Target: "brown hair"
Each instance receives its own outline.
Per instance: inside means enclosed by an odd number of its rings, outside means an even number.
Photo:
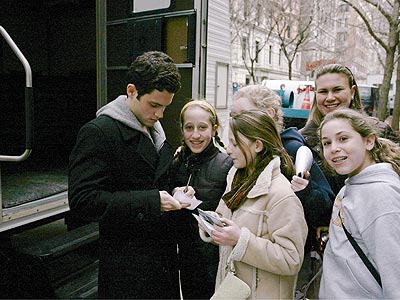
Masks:
[[[351,109],[343,109],[345,108],[333,111],[326,115],[317,132],[321,138],[321,131],[324,125],[328,122],[335,119],[342,119],[347,120],[355,131],[359,133],[363,137],[367,137],[373,134],[376,138],[373,148],[370,150],[370,154],[374,161],[378,163],[383,162],[390,163],[395,171],[400,175],[400,146],[397,144],[385,138],[378,138],[381,134],[381,128],[379,125],[379,120],[373,117],[370,117]]]
[[[279,156],[281,160],[281,171],[290,181],[295,172],[293,162],[284,148],[278,131],[276,127],[275,121],[271,118],[267,112],[253,110],[251,111],[245,111],[238,114],[231,118],[230,123],[230,129],[241,151],[245,156],[246,152],[244,148],[245,144],[239,137],[239,133],[251,141],[260,140],[263,144],[263,151],[258,154],[257,159],[252,163],[257,169],[264,169],[267,164],[276,156]]]

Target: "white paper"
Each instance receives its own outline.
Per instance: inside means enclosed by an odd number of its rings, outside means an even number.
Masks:
[[[197,199],[195,196],[191,197],[188,196],[178,189],[176,189],[176,191],[173,195],[174,198],[182,203],[186,204],[190,204],[190,206],[188,207],[186,207],[186,209],[193,210],[199,205],[203,202],[202,201]]]

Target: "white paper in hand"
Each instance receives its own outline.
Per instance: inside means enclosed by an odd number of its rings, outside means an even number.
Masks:
[[[193,213],[192,214],[196,219],[198,222],[208,234],[210,237],[211,235],[211,233],[214,229],[214,225],[208,222],[200,216]]]
[[[296,175],[304,179],[305,171],[309,171],[311,167],[313,159],[313,156],[311,150],[306,146],[302,146],[297,150],[295,163]]]
[[[205,220],[209,223],[215,225],[222,226],[222,227],[227,225],[219,219],[221,218],[216,217],[213,215],[209,213],[198,208],[197,210],[199,214],[200,217]]]
[[[174,198],[182,203],[189,204],[191,205],[185,209],[193,210],[199,205],[203,202],[202,201],[197,199],[195,196],[191,197],[188,196],[178,189],[177,188],[175,192],[173,195]]]

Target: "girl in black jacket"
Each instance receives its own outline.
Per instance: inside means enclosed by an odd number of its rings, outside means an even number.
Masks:
[[[180,124],[183,136],[183,144],[178,150],[173,163],[173,170],[175,175],[174,186],[181,187],[189,183],[194,189],[196,198],[202,201],[199,207],[204,210],[215,210],[226,188],[226,176],[232,165],[232,159],[222,150],[223,144],[219,138],[217,130],[220,124],[215,110],[208,102],[201,100],[194,100],[187,103],[182,109],[180,115]],[[215,278],[219,259],[217,246],[205,243],[199,238],[197,221],[192,215],[193,210],[183,210],[176,213],[176,220],[179,225],[178,241],[182,291],[184,299],[208,299],[214,294]],[[215,142],[222,146],[217,148]]]

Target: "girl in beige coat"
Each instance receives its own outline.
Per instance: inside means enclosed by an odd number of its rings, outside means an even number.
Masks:
[[[267,113],[259,111],[247,111],[234,116],[230,122],[229,144],[227,152],[233,160],[234,165],[228,175],[227,192],[220,202],[216,212],[226,224],[225,228],[216,225],[209,238],[201,229],[200,234],[204,240],[220,245],[220,258],[216,283],[217,289],[226,275],[228,261],[232,260],[236,271],[236,275],[250,286],[251,292],[249,299],[293,299],[296,284],[297,274],[300,269],[303,259],[304,246],[307,234],[307,227],[304,217],[302,205],[292,190],[287,178],[291,178],[294,173],[293,163],[283,147],[274,122]]]

